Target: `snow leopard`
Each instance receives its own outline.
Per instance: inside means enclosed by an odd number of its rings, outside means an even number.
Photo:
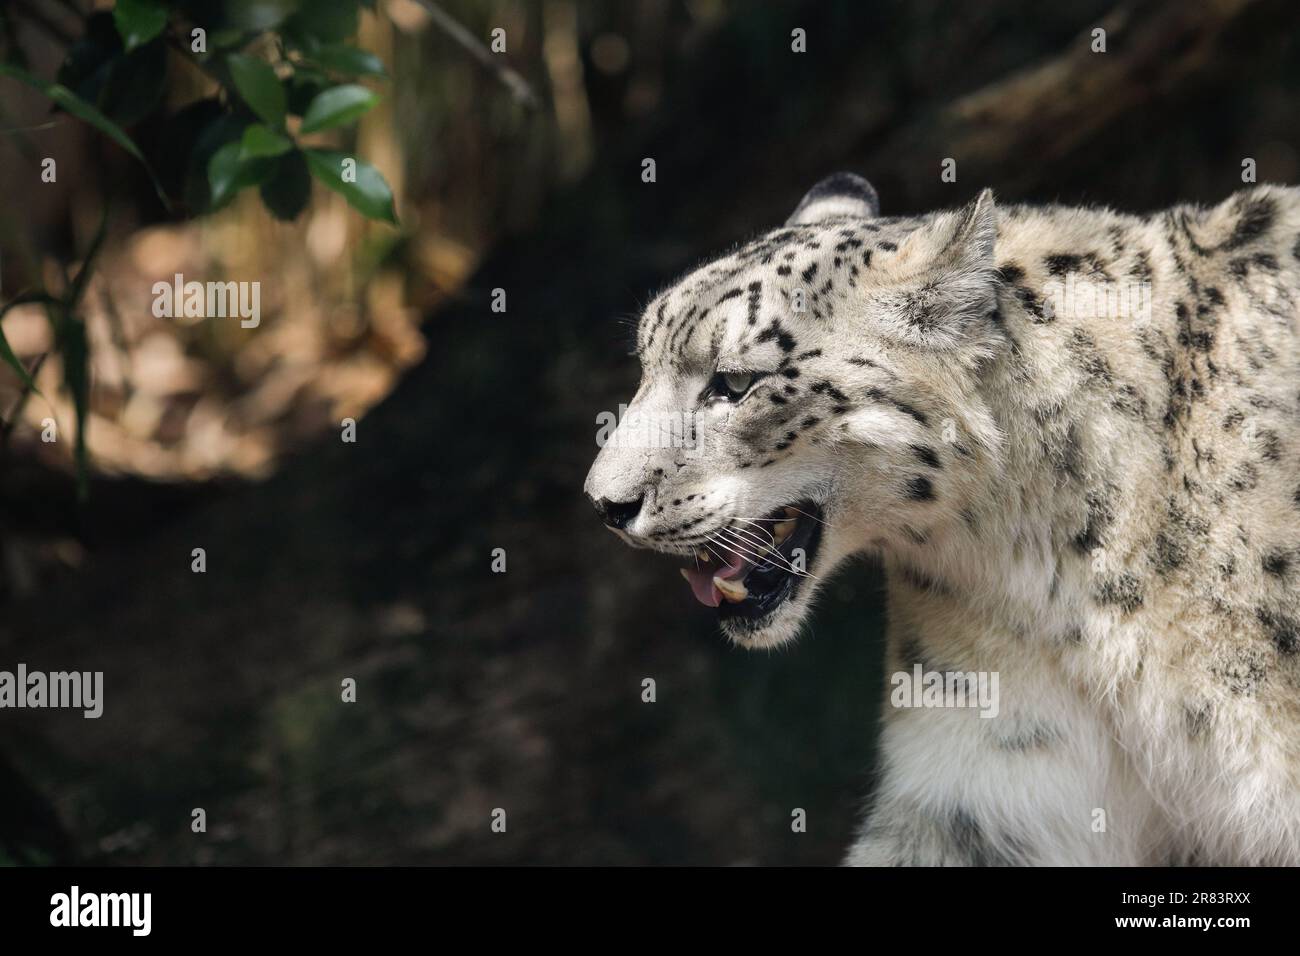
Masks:
[[[874,788],[845,863],[859,865],[1300,865],[1300,188],[1266,185],[1247,188],[1210,207],[1187,203],[1146,215],[1063,205],[999,205],[989,189],[958,210],[886,217],[866,179],[844,172],[817,183],[783,224],[696,268],[654,296],[635,326],[641,384],[587,476],[585,490],[603,522],[627,544],[679,556],[693,596],[716,612],[723,635],[744,648],[776,648],[799,634],[826,579],[855,556],[875,561],[886,579],[885,684],[868,692],[882,703]],[[687,422],[666,441],[616,440],[632,420]],[[959,691],[974,676],[995,678],[996,707],[973,708]]]

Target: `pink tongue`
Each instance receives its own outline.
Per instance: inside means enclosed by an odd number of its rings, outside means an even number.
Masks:
[[[700,603],[710,607],[718,607],[723,598],[721,591],[714,585],[712,580],[715,575],[727,580],[741,578],[753,565],[743,557],[728,555],[729,563],[720,570],[711,564],[704,569],[688,568],[686,574],[694,595]]]

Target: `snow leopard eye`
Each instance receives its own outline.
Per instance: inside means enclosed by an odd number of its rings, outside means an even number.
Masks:
[[[734,402],[738,401],[749,391],[758,375],[751,372],[719,372],[714,375],[706,391],[706,398]]]

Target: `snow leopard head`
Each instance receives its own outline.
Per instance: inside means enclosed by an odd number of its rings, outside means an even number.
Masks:
[[[858,176],[837,173],[811,189],[784,225],[683,276],[651,301],[638,324],[637,349],[643,372],[640,386],[589,472],[584,488],[603,521],[628,544],[686,557],[682,573],[698,601],[717,610],[724,634],[746,647],[773,647],[796,635],[821,584],[849,557],[936,535],[950,522],[959,521],[996,430],[975,394],[979,368],[1000,344],[994,247],[998,217],[990,191],[958,211],[911,218],[881,218],[873,188]]]

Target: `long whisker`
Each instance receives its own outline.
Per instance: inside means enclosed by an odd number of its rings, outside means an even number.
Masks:
[[[769,536],[765,539],[744,528],[733,527],[728,529],[729,533],[735,537],[758,549],[765,557],[770,556],[785,564],[785,559],[778,549],[775,540]]]
[[[707,544],[705,544],[705,548],[710,551],[710,552],[720,563],[724,564],[726,563],[722,556],[716,551]]]
[[[790,506],[790,507],[799,514],[824,525],[825,526],[829,527],[828,523],[821,518],[817,517],[816,515],[810,514],[796,507]]]
[[[709,540],[720,548],[724,553],[739,557],[744,557],[739,552],[722,540],[717,537],[716,533],[710,535]],[[718,555],[717,552],[713,552],[723,564],[728,563],[722,555]]]
[[[731,535],[734,541],[738,542],[736,546],[757,562],[766,562],[774,558],[776,563],[792,573],[799,574],[806,574],[793,566],[778,550],[766,545],[758,545],[765,550],[758,555],[746,549],[746,545],[751,548],[755,546],[752,542],[740,537],[735,529],[727,528],[722,531]]]
[[[754,527],[755,531],[751,531],[744,528],[736,528],[737,531],[742,531],[751,536],[757,536],[767,539],[765,543],[769,546],[774,547],[778,546],[773,529],[766,528],[751,519],[739,518],[735,520]]]
[[[766,540],[759,537],[756,533],[744,528],[732,528],[733,533],[743,534],[747,539],[754,540],[765,550],[769,549],[788,569],[796,573],[807,573],[798,571],[780,550],[774,536],[766,529],[759,528],[766,536]],[[738,519],[747,523],[753,523],[745,519]]]
[[[742,539],[737,539],[733,538],[728,540],[729,549],[736,555],[747,559],[754,563],[763,563],[766,559],[764,556],[748,549],[753,546]],[[723,528],[720,533],[725,534],[730,533],[730,529]]]
[[[749,520],[763,522],[780,523],[790,519],[788,515],[783,515],[779,517],[766,516],[755,518],[740,518],[737,520]],[[824,525],[829,526],[825,520],[796,507],[792,506],[786,506],[800,515],[816,521]]]
[[[775,548],[771,548],[766,556],[760,559],[765,561],[775,557],[775,562],[785,570],[792,574],[809,578],[815,580],[821,580],[820,576],[803,569],[797,567],[781,552]],[[735,529],[727,529],[730,533],[735,534]]]
[[[773,539],[770,543],[764,542],[759,542],[761,547],[770,551],[786,569],[794,573],[814,578],[819,577],[805,570],[798,569],[779,549]],[[745,540],[755,539],[756,535],[746,529],[733,527],[728,529],[732,534],[740,534],[746,536]]]
[[[759,534],[746,528],[740,527],[731,527],[729,530],[734,534],[743,535],[746,539],[750,540],[757,546],[763,549],[774,548],[776,544],[774,537],[766,534]]]

